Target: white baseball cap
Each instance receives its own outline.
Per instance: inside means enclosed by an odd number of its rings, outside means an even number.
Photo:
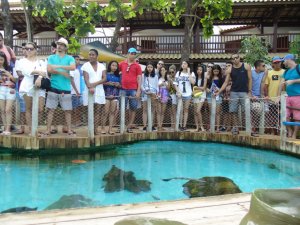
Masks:
[[[64,44],[67,48],[68,46],[68,41],[64,38],[60,38],[57,42],[56,40],[56,44],[59,43]]]

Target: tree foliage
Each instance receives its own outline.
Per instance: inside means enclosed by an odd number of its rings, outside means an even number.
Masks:
[[[84,0],[73,0],[70,4],[66,5],[63,0],[28,0],[28,4],[34,5],[34,9],[33,16],[45,16],[49,22],[55,24],[55,29],[59,35],[63,36],[69,39],[70,43],[69,48],[69,53],[77,53],[80,47],[79,39],[87,36],[89,32],[95,33],[95,27],[101,20],[101,9],[99,5],[95,2],[88,2]]]
[[[270,46],[270,44],[267,40],[262,37],[257,37],[256,35],[252,35],[252,36],[244,38],[242,41],[242,47],[239,52],[245,54],[244,59],[244,61],[253,66],[255,61],[259,59],[262,60],[263,60],[267,63],[270,63],[271,61],[270,57],[268,55],[268,50]]]
[[[289,48],[290,53],[291,53],[295,55],[296,55],[296,61],[299,65],[300,63],[300,35],[297,35],[295,39],[290,43],[290,50]]]

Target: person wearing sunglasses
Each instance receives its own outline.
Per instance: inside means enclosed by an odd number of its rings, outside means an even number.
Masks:
[[[156,66],[155,72],[157,76],[159,76],[159,72],[162,67],[164,66],[164,62],[161,60],[160,59]]]
[[[125,106],[127,106],[128,101],[129,103],[129,121],[127,125],[127,132],[129,133],[133,133],[132,129],[136,114],[136,111],[138,107],[138,99],[140,98],[141,94],[141,84],[142,70],[140,65],[136,62],[135,57],[136,59],[137,50],[134,48],[129,48],[128,51],[127,59],[123,61],[119,64],[119,68],[121,73],[121,86],[122,88],[120,92],[120,95],[125,95]]]
[[[234,126],[232,129],[232,135],[239,135],[239,129],[237,128],[238,120],[238,110],[240,105],[243,112],[245,108],[245,99],[248,97],[252,97],[252,78],[251,69],[250,65],[241,62],[239,54],[234,54],[230,57],[233,64],[231,69],[226,70],[226,77],[225,81],[222,86],[215,94],[217,96],[225,90],[229,83],[231,78],[232,84],[231,88],[229,110],[231,119],[233,122]]]
[[[24,49],[26,53],[26,57],[23,58],[17,61],[16,66],[16,71],[20,79],[22,79],[22,82],[20,82],[19,93],[20,98],[23,98],[25,102],[25,114],[26,122],[28,129],[29,134],[31,131],[32,104],[33,99],[34,85],[34,74],[43,77],[47,77],[47,70],[46,61],[37,59],[37,47],[35,43],[29,42],[25,45]],[[43,110],[45,101],[45,90],[39,89],[39,115],[41,118]]]
[[[266,129],[266,133],[269,133],[273,135],[278,134],[277,123],[279,116],[279,109],[278,111],[279,106],[278,104],[280,97],[280,84],[285,70],[283,69],[282,68],[282,63],[283,59],[278,56],[274,56],[272,59],[272,70],[268,71],[268,73],[265,80],[264,87],[264,91],[265,97],[268,101],[268,105],[269,111],[267,112],[266,119],[266,127],[270,127],[270,129]]]
[[[175,129],[176,118],[177,106],[177,101],[176,90],[173,83],[174,83],[175,79],[176,71],[176,67],[175,65],[171,65],[169,68],[169,70],[167,76],[168,86],[169,94],[171,98],[172,102],[171,111],[171,123],[172,129],[176,130]]]

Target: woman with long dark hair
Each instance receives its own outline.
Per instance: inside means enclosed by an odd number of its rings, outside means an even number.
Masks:
[[[195,83],[195,75],[192,71],[191,73],[190,67],[187,61],[182,61],[181,67],[180,71],[176,72],[174,86],[176,90],[176,94],[178,98],[182,98],[183,104],[183,125],[181,128],[182,131],[186,131],[187,128],[186,128],[188,116],[188,112],[192,95],[192,87]]]
[[[201,97],[193,96],[194,112],[196,126],[196,130],[199,131],[205,131],[203,124],[201,110],[204,103],[206,99],[206,95],[205,86],[207,82],[207,81],[205,78],[205,73],[204,66],[202,65],[198,65],[197,68],[195,83],[193,90],[201,91],[202,93]]]
[[[167,71],[164,65],[160,68],[159,73],[159,78],[158,82],[159,88],[159,98],[157,106],[158,111],[157,116],[158,126],[158,130],[161,131],[162,129],[163,121],[166,108],[169,97],[169,90],[168,92],[169,87],[167,79]]]
[[[207,99],[211,110],[211,103],[213,95],[222,87],[223,83],[222,70],[220,66],[219,65],[215,65],[212,67],[212,71],[209,75],[207,80],[207,84],[205,87],[207,91]],[[218,95],[216,97],[215,95],[217,105],[216,108],[216,122],[215,126],[216,128],[216,132],[219,132],[220,127],[220,117],[221,109],[222,97]]]
[[[153,121],[156,109],[156,99],[158,98],[159,90],[158,81],[158,77],[155,72],[154,64],[152,62],[148,62],[146,66],[145,70],[142,76],[141,88],[142,92],[143,113],[143,126],[144,126],[143,130],[146,131],[147,129],[147,118],[148,120],[147,113],[147,99],[151,97],[151,101],[152,121]],[[155,130],[154,125],[152,128],[153,132]]]
[[[105,113],[104,117],[106,122],[107,117],[109,116],[109,125],[108,134],[115,134],[112,130],[113,124],[115,120],[115,117],[117,113],[119,94],[119,93],[121,86],[121,79],[119,73],[119,65],[117,61],[112,61],[108,63],[107,72],[107,79],[105,84],[104,82],[104,88],[106,99],[105,109]]]
[[[12,110],[16,97],[15,85],[16,79],[17,78],[13,77],[12,72],[7,60],[5,53],[0,51],[0,111],[4,128],[4,132],[3,130],[2,135],[11,135],[12,116],[13,114]]]

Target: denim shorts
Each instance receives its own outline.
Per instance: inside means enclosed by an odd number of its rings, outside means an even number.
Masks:
[[[136,110],[138,107],[138,99],[132,97],[135,97],[136,95],[137,90],[126,90],[122,89],[121,91],[120,89],[120,95],[125,95],[125,108],[127,108],[128,101],[129,99],[129,108],[132,110]]]
[[[25,101],[23,96],[20,96],[18,92],[17,93],[17,98],[19,102],[20,106],[20,112],[22,113],[26,112],[26,106]]]
[[[72,95],[72,108],[74,109],[78,107],[83,105],[83,97],[81,96]]]
[[[245,107],[245,99],[247,98],[248,94],[249,93],[243,92],[231,92],[230,95],[229,108],[229,112],[232,113],[237,113],[240,104],[242,111],[244,111]]]

